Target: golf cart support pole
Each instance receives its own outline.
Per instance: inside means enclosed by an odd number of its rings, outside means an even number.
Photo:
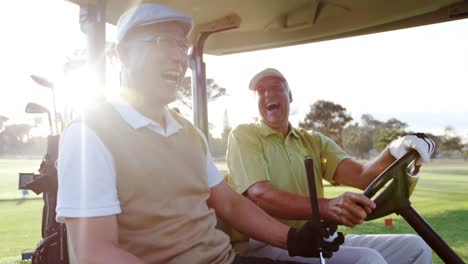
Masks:
[[[80,15],[79,20],[81,31],[87,35],[87,63],[91,70],[94,74],[98,91],[98,101],[103,100],[104,95],[106,64],[105,46],[106,44],[105,35],[106,31],[105,27],[106,15],[106,0],[96,0],[94,4],[90,3],[80,6]]]
[[[229,14],[221,18],[202,25],[198,28],[195,28],[194,31],[197,32],[193,52],[190,58],[190,67],[194,73],[192,83],[193,109],[193,113],[194,125],[202,131],[208,141],[209,137],[207,100],[206,79],[206,66],[203,60],[203,50],[206,39],[213,33],[224,31],[240,27],[241,18],[236,14]]]
[[[202,33],[194,46],[193,55],[190,61],[190,66],[194,72],[192,82],[193,109],[193,113],[194,125],[200,129],[208,141],[209,137],[208,121],[207,112],[207,103],[206,80],[206,66],[203,60],[203,47],[205,42],[207,38],[211,33]]]
[[[445,263],[464,263],[462,259],[454,252],[426,221],[410,206],[404,207],[398,210],[398,212],[407,222],[426,242],[436,253]]]

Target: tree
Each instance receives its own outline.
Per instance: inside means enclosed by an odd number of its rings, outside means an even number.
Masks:
[[[4,125],[9,119],[7,117],[3,116],[0,115],[0,132],[3,131],[4,127]]]
[[[407,134],[405,130],[408,125],[405,123],[395,118],[390,118],[385,122],[381,123],[381,126],[377,127],[374,134],[373,139],[373,145],[376,150],[381,151],[391,142],[401,136]]]
[[[383,125],[385,128],[393,130],[402,132],[406,129],[408,125],[405,123],[395,118],[390,118],[384,123],[383,124]]]
[[[0,154],[4,154],[6,151],[6,139],[3,132],[5,128],[5,125],[4,125],[8,120],[8,118],[0,115]]]
[[[373,138],[373,146],[376,150],[380,152],[381,151],[391,142],[399,137],[405,135],[403,134],[407,134],[403,131],[389,129],[381,128],[376,131],[376,132]]]
[[[72,72],[77,71],[77,70],[85,67],[86,65],[86,50],[82,49],[75,49],[72,54],[66,57],[66,61],[63,65],[63,69],[64,73],[66,76]]]
[[[457,135],[457,134],[454,128],[450,126],[447,126],[444,131],[444,135],[440,137],[440,143],[439,147],[440,151],[443,155],[447,157],[451,157],[454,153],[458,155],[463,154],[463,145],[461,137]]]
[[[232,128],[229,123],[228,114],[227,110],[226,108],[224,114],[223,127],[223,131],[221,137],[225,146],[227,146],[227,143],[229,135],[232,129]]]
[[[32,126],[28,124],[13,124],[11,125],[6,127],[4,131],[4,134],[15,141],[20,142],[27,142],[30,137],[30,132],[32,128]]]
[[[228,137],[232,129],[229,123],[228,117],[227,110],[225,110],[224,115],[223,130],[221,136],[221,138],[213,138],[210,132],[209,139],[209,143],[210,151],[214,158],[221,157],[224,159],[226,154]]]
[[[369,151],[371,150],[373,146],[371,130],[367,127],[361,126],[357,123],[344,128],[342,135],[343,145],[344,150],[348,153],[360,159],[368,158]]]
[[[299,123],[299,127],[309,130],[311,129],[319,132],[332,138],[337,144],[342,145],[342,132],[347,123],[351,121],[352,117],[347,113],[345,108],[338,104],[331,102],[323,100],[317,100],[314,104],[310,106],[310,111],[306,115],[303,121]]]
[[[380,121],[375,119],[372,115],[368,114],[363,114],[361,117],[361,121],[363,126],[371,129],[375,129],[381,127],[383,124],[384,123]]]
[[[2,144],[2,150],[3,154],[9,153],[10,154],[22,154],[27,146],[27,144],[31,137],[30,133],[32,126],[28,124],[14,124],[5,127],[5,129],[1,132]]]
[[[450,157],[453,153],[458,152],[461,154],[464,154],[464,150],[463,152],[464,146],[461,137],[457,135],[455,130],[452,126],[447,126],[445,129],[445,133],[441,138],[440,146],[440,150],[442,151],[445,156]]]
[[[443,139],[442,143],[442,147],[446,150],[451,151],[457,151],[462,152],[462,150],[463,146],[461,138],[458,136],[454,136],[452,137],[448,137]]]
[[[391,118],[384,122],[376,119],[370,114],[365,114],[361,116],[361,122],[364,128],[366,128],[372,139],[373,144],[373,148],[378,151],[382,151],[390,142],[399,137],[403,135],[407,134],[406,129],[409,126],[405,123],[395,118]]]
[[[466,144],[465,144],[462,150],[463,151],[463,155],[464,161],[467,161],[468,159],[468,143]]]
[[[67,75],[82,68],[86,67],[87,63],[87,53],[86,49],[75,49],[70,55],[66,56],[66,60],[63,66],[63,70],[65,75]],[[105,42],[105,55],[109,62],[112,63],[117,60],[117,55],[115,51],[115,43],[111,42]]]
[[[186,106],[192,110],[192,84],[191,77],[185,77],[182,83],[177,92],[177,99]],[[208,103],[216,100],[223,96],[227,95],[226,88],[219,86],[213,79],[209,78],[206,80],[207,94],[207,101]]]
[[[43,117],[39,117],[37,116],[32,119],[33,123],[33,127],[35,128],[39,127],[44,123],[43,120],[44,120]]]

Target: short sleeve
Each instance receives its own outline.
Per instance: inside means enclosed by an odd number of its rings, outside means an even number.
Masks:
[[[56,218],[58,222],[63,222],[65,217],[92,217],[112,215],[122,213],[118,199],[116,184],[116,174],[111,154],[96,134],[84,124],[78,122],[70,125],[63,133],[60,144],[57,166],[58,175],[57,214]]]
[[[206,168],[207,166],[208,185],[209,188],[213,187],[218,184],[223,180],[223,177],[218,169],[215,165],[212,159],[212,157],[209,151],[207,153],[206,164],[207,162]]]
[[[345,159],[351,158],[341,147],[328,137],[319,133],[314,133],[319,137],[320,143],[320,157],[322,172],[322,178],[333,184],[337,184],[334,180],[334,175],[337,168],[340,163]]]
[[[256,134],[255,127],[247,125],[240,125],[232,131],[228,139],[227,158],[227,164],[229,169],[228,182],[234,190],[242,194],[252,185],[257,182],[264,181],[270,181],[269,170],[268,171],[269,166],[264,157],[263,151],[261,143]]]
[[[206,149],[206,168],[208,180],[208,186],[209,188],[213,187],[218,184],[223,180],[223,177],[215,165],[208,147],[207,141],[202,131],[195,127],[198,132],[199,133],[201,138],[204,140]]]

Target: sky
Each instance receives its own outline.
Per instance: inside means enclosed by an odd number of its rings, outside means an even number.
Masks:
[[[459,21],[357,37],[277,49],[222,56],[205,56],[208,78],[213,78],[220,85],[226,88],[229,95],[209,105],[209,120],[214,126],[214,135],[222,130],[224,111],[228,112],[230,126],[252,121],[258,116],[255,95],[247,88],[250,80],[255,73],[267,67],[277,68],[285,75],[293,94],[291,121],[294,126],[302,119],[316,100],[326,100],[343,105],[357,122],[362,114],[370,114],[382,121],[393,117],[406,122],[411,130],[441,134],[446,126],[452,126],[458,135],[468,139],[468,19]],[[24,106],[31,101],[52,107],[50,90],[39,86],[30,79],[31,74],[45,76],[56,83],[60,107],[90,92],[82,82],[66,80],[63,75],[63,62],[74,50],[85,47],[85,39],[78,26],[78,6],[61,0],[18,0],[5,2],[2,6],[5,11],[0,18],[0,29],[3,35],[0,69],[4,74],[0,94],[0,114],[11,119],[10,123],[30,122],[32,116],[24,114]],[[115,29],[109,25],[108,40],[112,40]],[[110,84],[115,85],[117,79],[115,74]]]
[[[253,114],[257,112],[255,97],[248,89],[248,84],[253,75],[264,68],[271,67],[276,68],[282,72],[288,80],[293,96],[291,122],[296,125],[302,119],[316,100],[327,100],[343,105],[357,122],[361,115],[367,113],[380,120],[385,120],[394,117],[407,123],[412,130],[443,134],[446,126],[452,126],[460,136],[468,138],[468,20],[453,22],[351,38],[256,52],[218,57],[212,56],[206,59],[208,76],[213,78],[228,90],[233,99],[224,104],[229,112],[229,121],[233,123],[248,122]]]

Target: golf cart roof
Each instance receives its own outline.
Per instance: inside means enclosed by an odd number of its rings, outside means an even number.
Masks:
[[[180,10],[192,16],[195,24],[193,35],[206,31],[212,31],[218,28],[232,27],[236,28],[214,34],[207,39],[204,49],[204,53],[218,55],[293,45],[380,32],[453,20],[468,17],[468,1],[460,0],[337,0],[330,1],[324,0],[175,0],[134,1],[129,0],[106,1],[106,21],[114,25],[122,13],[131,6],[140,2],[149,2],[165,4]],[[69,0],[80,5],[96,2],[96,0]]]

